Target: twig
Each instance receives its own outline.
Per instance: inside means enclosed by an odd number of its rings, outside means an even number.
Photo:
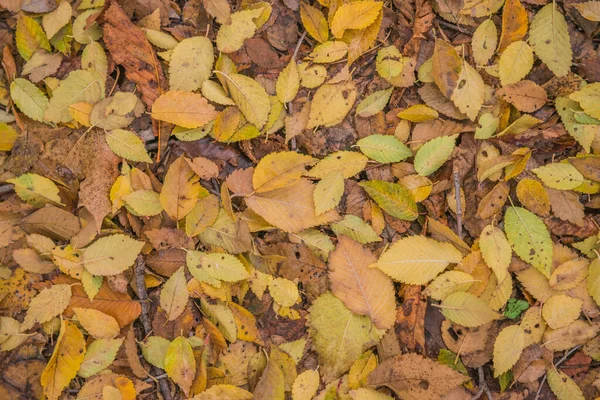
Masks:
[[[578,345],[567,351],[561,359],[554,364],[555,367],[557,367],[561,364],[566,361],[569,356],[579,349],[582,345]],[[540,385],[537,392],[534,400],[538,400],[539,398],[544,385],[547,379],[547,374],[544,374],[544,376]]]
[[[490,390],[487,385],[487,383],[485,379],[484,371],[482,366],[481,365],[478,369],[478,373],[479,387],[480,385],[479,391],[470,399],[472,400],[476,400],[480,398],[484,392],[485,392],[489,400],[493,400],[493,396]]]
[[[460,178],[458,169],[455,169],[453,173],[453,177],[455,193],[456,206],[457,222],[457,231],[458,235],[462,240],[462,209],[460,188]]]
[[[140,301],[142,310],[140,317],[145,335],[146,336],[150,335],[152,331],[152,328],[149,317],[150,306],[148,302],[148,298],[146,284],[144,279],[145,273],[145,264],[142,255],[139,255],[135,263],[135,271],[136,285],[138,293],[138,297]],[[153,376],[157,379],[159,388],[164,400],[172,400],[170,388],[166,378],[166,375],[162,369],[153,366],[151,371]]]

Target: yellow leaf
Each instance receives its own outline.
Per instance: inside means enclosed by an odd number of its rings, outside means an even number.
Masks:
[[[299,294],[298,289],[296,283],[284,278],[275,278],[269,282],[269,290],[272,297],[275,302],[281,306],[286,307],[290,307],[294,305],[298,302],[299,298]]]
[[[44,323],[61,314],[68,306],[70,302],[72,294],[70,285],[64,284],[58,284],[43,290],[35,297],[31,301],[27,313],[21,326],[21,331],[26,331],[33,327],[35,323]]]
[[[253,394],[241,388],[232,385],[226,384],[219,384],[212,386],[203,392],[199,394],[192,398],[194,400],[225,400],[223,399],[232,400],[252,400]]]
[[[29,60],[36,50],[42,48],[48,51],[52,51],[46,35],[42,28],[36,20],[20,12],[17,19],[15,38],[17,50],[24,60]]]
[[[137,135],[133,132],[121,129],[117,129],[107,132],[105,137],[108,145],[115,154],[121,157],[131,161],[152,163],[152,160],[146,151],[144,141]]]
[[[92,342],[87,349],[85,356],[77,375],[84,378],[88,378],[109,367],[115,360],[117,353],[125,339],[123,338],[118,338],[116,339],[99,339]]]
[[[196,364],[192,347],[188,339],[182,336],[179,336],[172,341],[167,350],[164,363],[165,372],[175,383],[179,385],[186,395],[189,394],[190,389],[196,373]]]
[[[176,272],[175,271],[163,286],[160,295],[160,306],[166,313],[168,317],[168,321],[172,321],[178,318],[184,311],[188,301],[189,295],[187,288],[187,284],[185,276],[185,269],[182,265]]]
[[[473,35],[471,44],[472,44],[473,57],[477,65],[485,66],[494,54],[498,40],[497,28],[492,19],[487,19],[479,25]]]
[[[547,228],[543,221],[534,214],[520,207],[511,207],[505,212],[504,229],[509,242],[512,246],[514,251],[520,258],[534,267],[546,277],[549,277],[550,272],[552,265],[552,241]]]
[[[205,0],[203,3],[204,7],[209,14],[216,19],[219,24],[229,24],[231,21],[231,10],[229,4],[226,0]]]
[[[434,119],[438,118],[439,115],[437,111],[423,104],[419,104],[407,108],[401,111],[397,115],[397,117],[413,122],[423,122]]]
[[[348,43],[348,65],[350,65],[371,48],[376,42],[383,18],[383,12],[381,11],[374,22],[365,29],[361,30],[346,30],[342,39],[344,42]]]
[[[11,151],[18,136],[18,134],[11,126],[4,123],[0,123],[0,151]]]
[[[544,6],[535,16],[532,21],[529,32],[529,41],[536,54],[556,76],[561,77],[567,75],[570,70],[573,56],[567,22],[554,2]]]
[[[374,92],[368,96],[357,105],[356,110],[356,114],[362,117],[369,117],[375,115],[383,110],[387,104],[389,100],[394,88],[390,87],[389,89]]]
[[[497,51],[498,53],[502,53],[511,43],[522,40],[527,32],[528,26],[528,16],[527,12],[519,0],[507,0],[504,5],[502,17],[502,32],[499,45]]]
[[[585,396],[577,384],[565,373],[556,369],[557,368],[553,365],[547,369],[547,375],[548,383],[552,391],[556,396],[558,400],[585,400]]]
[[[473,121],[475,120],[483,104],[485,92],[485,86],[483,80],[475,68],[463,60],[463,64],[462,69],[458,77],[457,85],[452,94],[451,99],[461,112],[465,114]]]
[[[327,21],[320,10],[305,2],[300,2],[300,15],[303,26],[310,35],[319,42],[322,43],[328,40],[329,32]]]
[[[85,249],[83,255],[83,262],[85,269],[94,275],[102,276],[119,274],[133,265],[145,242],[135,240],[123,234],[114,234],[112,235],[103,237],[97,240]]]
[[[7,182],[15,185],[14,188],[18,196],[24,201],[36,207],[42,207],[48,204],[55,204],[62,205],[58,187],[49,179],[39,175],[30,173],[27,173],[15,178],[6,180]]]
[[[505,49],[500,58],[499,65],[499,75],[502,86],[518,82],[526,76],[532,68],[534,59],[531,47],[523,41],[516,41],[511,44]]]
[[[542,184],[535,180],[530,178],[524,178],[517,183],[516,193],[518,198],[522,205],[530,211],[542,216],[547,216],[550,211],[550,201],[547,193]]]
[[[534,169],[532,170],[545,185],[550,188],[560,190],[569,190],[574,189],[584,183],[584,179],[582,175],[573,165],[566,163],[552,163]]]
[[[453,322],[466,327],[477,327],[483,325],[500,318],[500,315],[493,311],[488,305],[478,298],[471,294],[466,292],[454,292],[447,296],[442,302],[440,307],[445,317]]]
[[[271,108],[271,103],[270,98],[263,87],[256,81],[246,76],[238,74],[232,74],[228,75],[220,72],[218,75],[224,77],[230,96],[249,123],[253,124],[259,131],[268,121]]]
[[[298,69],[301,82],[301,86],[307,88],[315,88],[319,86],[324,82],[327,77],[327,71],[325,67],[321,65],[316,65],[305,62],[298,65]],[[307,103],[310,105],[310,102]]]
[[[546,329],[546,324],[542,317],[541,312],[541,308],[538,306],[533,306],[528,309],[522,316],[520,325],[525,335],[524,348],[525,348],[532,344],[540,342],[543,334]]]
[[[512,257],[512,251],[509,243],[503,231],[500,229],[492,225],[488,225],[483,230],[480,236],[479,245],[481,250],[482,256],[486,263],[494,272],[499,282],[503,282],[507,276]]]
[[[297,376],[294,382],[292,390],[292,400],[312,400],[318,389],[320,384],[320,379],[318,370],[310,370],[310,369],[303,372]]]
[[[231,14],[230,18],[230,22],[222,25],[217,32],[216,43],[218,50],[224,53],[232,53],[242,48],[245,40],[253,37],[257,28],[256,19],[260,17],[262,10],[260,9],[245,9]]]
[[[152,216],[160,214],[163,210],[163,207],[160,202],[159,194],[151,190],[137,190],[123,196],[122,198],[128,211],[137,216]]]
[[[424,290],[424,294],[436,300],[442,300],[450,294],[456,292],[460,292],[467,291],[475,281],[472,276],[464,272],[455,270],[453,271],[448,271],[441,274],[426,286],[428,287]]]
[[[412,236],[403,238],[394,243],[380,256],[375,265],[393,279],[404,283],[418,285],[426,284],[433,279],[451,263],[458,263],[462,258],[462,253],[455,248],[451,243],[441,242],[422,236]]]
[[[69,73],[67,77],[61,81],[59,87],[53,90],[53,95],[49,102],[44,116],[47,121],[55,123],[66,123],[72,120],[71,114],[69,112],[69,106],[76,103],[85,102],[93,104],[104,98],[104,77],[102,77],[95,71],[76,70]]]
[[[366,28],[374,22],[382,9],[383,2],[372,1],[368,0],[363,0],[354,2],[342,4],[336,11],[331,22],[331,33],[337,38],[341,38],[347,29],[362,29]]]
[[[97,339],[111,339],[116,337],[120,331],[120,327],[117,321],[113,317],[102,312],[91,308],[86,309],[77,307],[74,307],[73,310],[81,326],[92,336]]]
[[[41,375],[41,383],[44,390],[44,394],[51,400],[57,400],[62,392],[76,375],[85,356],[86,347],[84,337],[75,324],[69,321],[62,321],[60,333],[52,355],[49,361]]]
[[[498,377],[514,366],[521,356],[523,349],[524,349],[525,337],[523,329],[518,325],[512,325],[503,329],[496,338],[494,344],[493,359],[494,373],[494,377]]]
[[[186,161],[183,155],[176,160],[171,164],[165,176],[164,183],[160,195],[160,202],[167,214],[173,219],[177,221],[185,217],[193,208],[196,204],[200,194],[203,189],[199,183],[199,178],[193,171]]]
[[[257,327],[256,317],[252,313],[241,306],[233,302],[229,302],[229,307],[233,314],[236,322],[238,339],[248,342],[253,342],[260,345],[264,345],[259,329]]]
[[[72,13],[72,8],[68,1],[62,1],[55,10],[49,13],[43,15],[42,20],[42,24],[46,33],[48,38],[51,38],[59,32],[62,27],[66,25],[71,21]]]
[[[579,317],[583,303],[583,301],[579,299],[571,297],[565,294],[557,294],[547,299],[542,308],[542,315],[550,328],[555,329],[562,328],[569,325]]]
[[[295,98],[299,88],[300,82],[300,78],[296,62],[293,58],[288,65],[282,70],[278,77],[276,84],[276,91],[279,101],[283,103],[291,102]]]
[[[208,38],[200,36],[187,38],[178,43],[173,50],[169,64],[169,86],[171,90],[180,90],[192,92],[200,88],[205,81],[210,77],[214,60],[214,54],[212,44]]]
[[[198,128],[216,119],[217,113],[213,106],[209,104],[206,99],[199,94],[183,91],[173,90],[164,93],[156,99],[152,106],[152,117],[159,120],[171,123],[186,128]]]
[[[261,159],[255,169],[252,179],[253,186],[256,192],[260,193],[288,186],[297,182],[306,171],[306,167],[316,164],[317,160],[310,156],[291,151],[284,151],[286,152],[271,153]]]
[[[11,82],[10,89],[10,94],[11,98],[17,106],[25,115],[34,120],[42,122],[44,119],[44,115],[48,105],[48,99],[37,87],[27,80],[22,78],[16,78]]]
[[[344,179],[341,171],[333,171],[318,182],[315,187],[314,194],[315,211],[317,215],[320,215],[335,208],[341,200],[344,190]]]
[[[328,41],[320,44],[315,47],[309,56],[314,63],[324,64],[322,63],[332,63],[341,60],[347,54],[348,50],[348,46],[345,42],[341,41],[334,40],[332,41]]]
[[[332,222],[338,218],[337,213],[330,211],[317,216],[315,210],[313,197],[314,189],[314,185],[306,179],[302,179],[289,186],[253,195],[246,197],[246,202],[249,208],[259,215],[271,224],[286,232],[298,232],[311,227]]]
[[[331,282],[331,289],[334,295],[344,302],[346,306],[356,314],[369,316],[377,327],[381,329],[389,329],[394,323],[396,306],[393,285],[391,279],[379,270],[368,267],[376,262],[376,256],[362,245],[344,236],[339,236],[338,245],[329,258],[330,269],[329,275]]]
[[[330,154],[318,162],[306,175],[314,178],[318,178],[322,179],[332,172],[341,172],[346,180],[357,174],[365,168],[369,159],[358,152],[344,151],[339,151]]]

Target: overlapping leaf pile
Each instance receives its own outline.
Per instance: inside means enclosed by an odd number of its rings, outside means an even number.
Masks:
[[[595,398],[600,392],[600,258],[600,157],[600,58],[595,37],[600,30],[600,2],[525,0],[298,1],[154,0],[0,0],[2,61],[0,81],[0,247],[0,398],[128,399],[143,398],[347,400],[470,398],[555,396],[561,400]]]

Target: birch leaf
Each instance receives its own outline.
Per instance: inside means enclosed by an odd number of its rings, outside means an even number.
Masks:
[[[85,357],[86,344],[83,336],[75,324],[69,321],[62,321],[59,337],[58,338],[51,357],[41,375],[41,382],[44,392],[48,399],[53,400],[57,400],[62,392],[76,375]]]
[[[370,265],[376,262],[376,256],[357,242],[344,236],[339,236],[337,248],[330,255],[329,264],[331,269],[329,275],[331,282],[331,290],[336,297],[343,301],[346,306],[356,314],[369,316],[377,327],[381,329],[390,329],[395,321],[395,301],[393,285],[391,279],[378,269],[370,269]]]
[[[64,284],[57,284],[50,288],[44,289],[35,297],[31,301],[27,313],[21,326],[21,331],[26,331],[33,327],[34,323],[44,323],[59,315],[68,307],[72,294],[70,285]]]
[[[570,70],[573,56],[572,52],[568,27],[565,19],[554,2],[541,8],[532,20],[529,32],[529,41],[536,54],[548,67],[558,77],[565,76]]]
[[[173,50],[169,64],[169,85],[171,90],[180,90],[192,92],[198,90],[206,80],[210,77],[214,61],[214,54],[212,44],[208,38],[200,36],[187,38],[178,43]]]
[[[160,305],[166,312],[169,321],[172,321],[178,318],[184,311],[188,301],[189,295],[187,288],[187,282],[185,276],[185,269],[182,265],[167,281],[162,288],[160,295]]]
[[[380,256],[375,265],[394,280],[413,285],[421,285],[426,284],[433,279],[451,263],[458,263],[462,258],[462,253],[449,243],[441,242],[422,236],[413,236],[400,239],[394,243]]]
[[[182,336],[179,336],[172,341],[167,350],[164,363],[165,371],[169,377],[177,384],[180,386],[184,393],[189,394],[190,389],[196,373],[196,363],[195,361],[192,347],[188,339]]]
[[[503,329],[498,335],[494,343],[493,361],[494,371],[494,377],[500,376],[514,366],[521,356],[524,348],[525,338],[523,328],[518,325],[512,325]]]
[[[43,122],[45,112],[48,106],[48,99],[37,87],[27,80],[22,78],[15,78],[10,85],[10,94],[12,99],[19,109],[28,117],[37,121]]]
[[[478,298],[471,294],[466,292],[456,292],[447,296],[442,302],[440,306],[444,316],[453,322],[466,327],[478,327],[501,317],[488,306],[488,305]]]
[[[199,178],[193,171],[182,155],[171,164],[165,176],[164,183],[160,195],[160,203],[163,207],[165,211],[173,220],[178,221],[182,219],[193,209],[197,202],[202,189],[199,183]]]

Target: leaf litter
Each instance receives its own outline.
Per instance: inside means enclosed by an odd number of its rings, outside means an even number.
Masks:
[[[594,1],[488,0],[305,1],[143,0],[0,1],[2,66],[0,82],[0,398],[97,399],[346,399],[535,398],[582,399],[600,396],[600,231],[600,146],[599,3]]]

